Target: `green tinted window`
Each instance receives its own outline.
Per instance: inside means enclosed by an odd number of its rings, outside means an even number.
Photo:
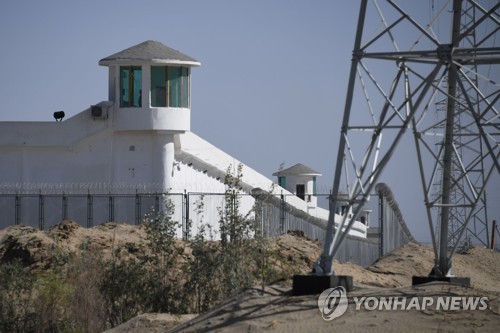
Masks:
[[[133,90],[132,101],[132,106],[135,107],[142,107],[142,71],[141,67],[132,67]]]
[[[286,187],[286,178],[285,176],[281,176],[279,177],[278,178],[278,185],[284,188]]]
[[[130,68],[128,67],[120,67],[120,89],[121,93],[120,98],[120,107],[128,107],[130,98],[129,86]]]
[[[316,196],[317,192],[317,177],[315,176],[313,176],[313,195]]]
[[[176,107],[189,108],[189,68],[183,67],[151,66],[151,107]]]
[[[169,67],[168,70],[169,78],[168,76],[169,82],[169,107],[181,107],[180,99],[182,82],[181,73],[181,67]]]
[[[189,107],[189,92],[190,88],[189,83],[189,68],[185,67],[182,67],[182,74],[181,72],[182,77],[181,98],[181,107]]]
[[[166,90],[167,84],[166,67],[162,67],[152,66],[151,69],[151,107],[167,107],[167,97]]]
[[[120,66],[120,107],[142,107],[142,99],[141,95],[142,91],[142,70],[140,66]]]

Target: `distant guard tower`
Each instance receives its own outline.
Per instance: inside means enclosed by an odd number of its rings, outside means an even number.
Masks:
[[[286,169],[275,172],[273,175],[278,177],[278,184],[282,187],[308,203],[308,207],[313,208],[317,207],[316,178],[322,174],[303,164],[299,163],[291,167]]]

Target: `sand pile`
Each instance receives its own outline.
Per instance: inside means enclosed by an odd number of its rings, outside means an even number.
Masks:
[[[245,291],[205,314],[177,326],[166,332],[258,332],[267,331],[288,333],[293,332],[422,332],[497,332],[500,324],[500,301],[498,295],[441,283],[433,283],[416,287],[382,288],[359,288],[348,294],[349,304],[346,311],[342,316],[331,321],[323,320],[317,306],[317,295],[307,296],[290,296],[290,288],[276,285],[268,286],[263,293],[258,288]],[[455,310],[443,311],[431,306],[424,310],[420,309],[388,311],[368,310],[362,307],[357,311],[353,297],[370,297],[415,297],[431,297],[435,300],[439,297],[452,297],[463,296],[481,297],[485,296],[489,298],[489,309],[478,311]]]
[[[412,276],[424,276],[428,275],[432,268],[434,263],[434,254],[432,248],[414,243],[409,243],[387,254],[369,267],[365,269],[353,264],[333,264],[337,269],[337,274],[353,275],[356,284],[361,286],[365,285],[385,287],[402,287],[411,285]],[[500,292],[500,253],[493,250],[479,247],[474,247],[465,253],[455,254],[453,258],[453,266],[452,270],[455,276],[466,276],[471,278],[472,287],[480,290]]]
[[[284,332],[330,332],[334,331],[353,332],[421,332],[426,331],[449,332],[497,332],[500,325],[500,253],[485,248],[474,248],[466,253],[455,255],[453,262],[454,271],[457,276],[469,276],[473,287],[469,288],[438,282],[412,287],[410,278],[414,275],[428,275],[433,265],[434,257],[432,248],[410,243],[388,254],[366,269],[350,263],[342,264],[334,262],[336,273],[352,275],[354,279],[355,290],[347,294],[349,302],[347,310],[342,316],[331,321],[323,320],[317,306],[317,295],[305,296],[291,296],[291,289],[289,285],[277,284],[269,286],[263,291],[258,288],[246,290],[205,314],[173,328],[167,332],[257,332],[263,331]],[[357,309],[353,298],[374,297],[378,299],[394,297],[419,298],[432,298],[435,305],[439,297],[488,297],[488,309],[482,311],[438,309],[434,306],[422,309],[388,311]],[[292,248],[301,248],[295,241],[307,243],[305,239],[290,239]]]
[[[432,248],[413,243],[409,243],[385,256],[366,269],[350,263],[333,262],[336,274],[353,275],[357,293],[434,293],[451,292],[457,294],[477,293],[487,295],[496,302],[500,293],[500,253],[482,248],[474,248],[463,254],[455,254],[453,262],[453,269],[456,276],[467,276],[471,278],[472,289],[452,289],[441,290],[439,286],[411,288],[412,275],[428,275],[433,265],[434,257]],[[123,258],[140,258],[148,253],[145,229],[141,226],[107,223],[91,228],[84,228],[72,221],[63,221],[45,232],[28,226],[12,226],[0,231],[0,265],[17,259],[32,270],[48,270],[60,260],[59,256],[69,253],[76,255],[83,249],[95,251],[105,258],[117,255]],[[190,331],[233,331],[233,329],[254,330],[270,329],[280,331],[296,330],[299,326],[311,320],[324,324],[314,303],[317,297],[293,297],[289,295],[291,280],[279,281],[262,293],[256,289],[246,291],[198,319]],[[322,251],[321,243],[306,238],[298,231],[271,239],[270,249],[273,253],[273,264],[277,269],[295,274],[307,274]],[[144,314],[116,328],[111,332],[123,332],[160,331],[186,320],[191,320],[193,316],[183,317],[167,315]],[[428,316],[440,322],[456,322],[464,316],[436,313],[405,314],[399,316],[398,322]],[[379,318],[381,312],[358,312],[350,314],[366,324],[367,329],[380,320],[396,320],[391,313],[384,319]],[[498,307],[487,313],[481,313],[482,319],[500,324]],[[467,327],[475,329],[481,327],[481,322],[472,317],[466,324],[451,329]],[[355,331],[347,319],[343,323],[335,322],[349,331]],[[331,330],[333,326],[317,326],[317,331]],[[250,315],[241,309],[253,309]],[[406,327],[393,326],[395,331]]]
[[[144,255],[147,243],[146,236],[142,227],[138,226],[108,222],[92,228],[84,228],[73,221],[65,220],[46,231],[41,231],[35,228],[22,225],[9,227],[0,231],[0,263],[7,263],[17,259],[21,260],[24,265],[29,267],[33,270],[39,270],[50,269],[59,260],[58,256],[63,256],[68,253],[77,254],[84,249],[98,252],[105,258],[111,258],[113,251],[123,257]]]

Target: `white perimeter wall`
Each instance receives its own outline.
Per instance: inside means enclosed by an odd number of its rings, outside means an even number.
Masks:
[[[173,142],[173,135],[153,135],[147,132],[115,132],[107,130],[77,142],[73,147],[40,147],[0,148],[1,159],[0,168],[0,183],[7,184],[42,184],[51,183],[60,184],[83,183],[112,183],[132,186],[136,184],[154,184],[160,187],[164,181],[164,166],[162,162],[162,147],[165,143]]]
[[[128,195],[137,188],[143,192],[168,192],[172,193],[197,192],[225,193],[224,176],[227,169],[231,164],[235,170],[240,162],[190,132],[180,133],[161,130],[119,130],[113,126],[113,107],[110,106],[108,119],[92,119],[89,109],[61,123],[51,122],[0,122],[0,187],[4,189],[10,187],[21,193],[27,189],[44,188],[44,184],[56,184],[56,187],[69,194],[76,184],[81,184],[80,189],[99,187],[106,192],[106,185],[128,189]],[[223,196],[206,196],[205,217],[197,216],[195,212],[190,212],[190,216],[194,223],[193,231],[197,230],[199,222],[218,221],[218,209],[223,206]],[[255,188],[271,190],[273,182],[251,168],[243,166],[243,190],[248,193]],[[328,219],[328,211],[310,204],[292,195],[286,195],[287,203],[312,215],[324,219]],[[131,223],[135,221],[133,202],[117,202],[116,221]],[[241,199],[241,213],[244,215],[252,209],[255,200],[249,194]],[[352,232],[363,237],[366,233],[366,227],[357,221]],[[304,180],[307,193],[312,193],[312,181]],[[106,221],[105,213],[95,217],[95,224]],[[274,194],[291,193],[275,185]],[[295,184],[290,183],[291,179],[287,177],[287,185],[294,188]],[[107,207],[104,200],[96,206]],[[176,199],[176,205],[182,205],[182,199]],[[175,212],[182,217],[182,207]],[[80,216],[84,216],[85,208],[81,207]],[[35,209],[33,214],[22,213],[26,215],[37,215]],[[77,221],[83,225],[86,221]]]

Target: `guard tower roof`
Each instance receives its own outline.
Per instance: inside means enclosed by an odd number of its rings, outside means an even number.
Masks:
[[[197,60],[163,44],[157,41],[152,40],[148,40],[104,58],[99,61],[99,65],[106,66],[121,64],[125,65],[130,64],[140,64],[144,63],[155,64],[165,64],[191,66],[199,66],[202,64]]]
[[[278,171],[274,173],[273,172],[273,176],[277,176],[296,175],[319,176],[322,174],[318,172],[303,164],[299,163],[291,167],[283,170]]]

